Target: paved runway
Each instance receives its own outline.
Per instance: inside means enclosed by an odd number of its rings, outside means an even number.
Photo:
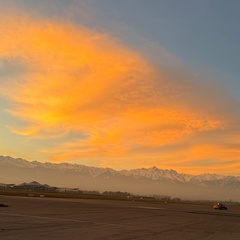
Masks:
[[[203,239],[211,240],[215,239],[220,240],[240,240],[240,208],[229,206],[229,210],[225,211],[213,210],[212,206],[162,203],[151,203],[124,201],[92,200],[59,199],[20,197],[0,196],[0,202],[9,205],[9,207],[0,207],[0,240],[51,240],[57,239],[72,240],[79,239],[84,240],[99,239],[103,240],[130,239],[143,240],[150,239],[173,240],[188,240],[192,239],[196,240]]]

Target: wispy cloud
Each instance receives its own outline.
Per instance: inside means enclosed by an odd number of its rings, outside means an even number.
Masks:
[[[101,165],[122,168],[127,167],[146,166],[150,164],[184,170],[194,171],[197,166],[190,166],[189,162],[209,158],[220,162],[230,160],[239,161],[238,147],[222,148],[227,138],[231,138],[233,130],[230,124],[238,122],[237,117],[229,108],[233,103],[231,99],[227,99],[227,92],[221,92],[206,84],[202,84],[182,67],[174,66],[155,65],[138,53],[121,44],[109,35],[90,30],[83,26],[40,19],[33,19],[29,16],[18,12],[13,12],[0,17],[0,30],[1,34],[0,51],[0,59],[7,73],[12,72],[8,67],[14,63],[21,71],[13,70],[13,74],[1,78],[1,93],[12,104],[6,111],[16,118],[24,121],[27,125],[22,128],[11,127],[11,131],[16,134],[27,136],[32,139],[62,139],[60,144],[58,140],[54,149],[46,147],[38,150],[51,154],[50,160],[58,161],[95,159]],[[222,134],[224,140],[217,141],[217,146],[212,143]],[[208,166],[210,171],[214,171],[214,166]],[[196,165],[205,167],[203,162]],[[237,137],[232,143],[237,143]]]

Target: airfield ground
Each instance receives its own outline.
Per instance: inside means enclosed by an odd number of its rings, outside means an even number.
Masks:
[[[139,240],[153,239],[174,240],[188,240],[192,239],[197,240],[201,239],[214,240],[239,240],[240,232],[240,207],[236,206],[229,206],[227,211],[214,210],[211,205],[202,204],[184,204],[136,201],[97,200],[95,199],[69,199],[32,197],[0,196],[0,203],[10,206],[0,208],[0,239],[3,240],[62,240],[76,240],[80,239],[87,240],[97,239],[102,240],[130,239]]]

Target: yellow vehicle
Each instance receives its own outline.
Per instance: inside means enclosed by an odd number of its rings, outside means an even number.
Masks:
[[[218,204],[214,204],[213,207],[215,210],[227,210],[227,207],[221,203],[216,203]]]

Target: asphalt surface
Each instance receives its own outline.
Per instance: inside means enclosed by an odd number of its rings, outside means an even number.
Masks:
[[[70,240],[81,239],[85,240],[98,239],[106,240],[125,239],[143,240],[150,239],[177,240],[203,239],[232,240],[240,240],[240,207],[228,206],[230,210],[213,210],[212,206],[204,205],[177,204],[163,203],[151,203],[128,201],[86,200],[64,199],[55,199],[41,198],[0,196],[0,203],[5,204],[10,207],[0,207],[0,240],[50,240],[59,239]]]

